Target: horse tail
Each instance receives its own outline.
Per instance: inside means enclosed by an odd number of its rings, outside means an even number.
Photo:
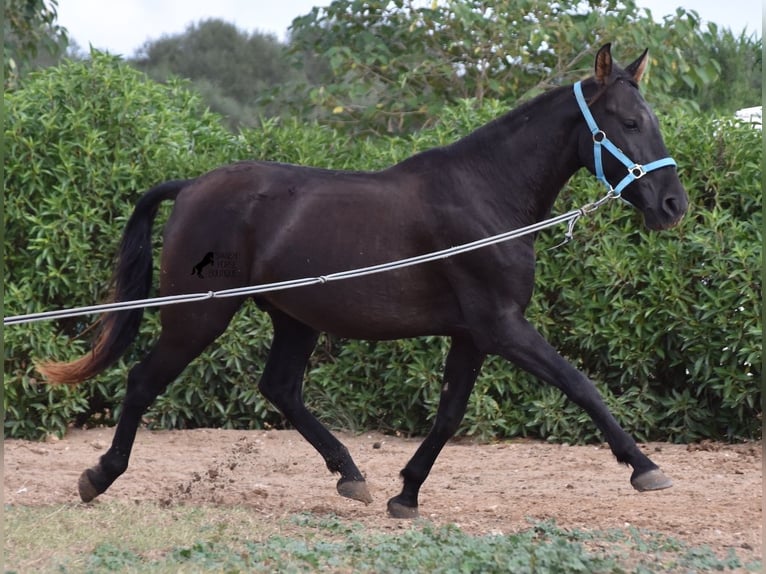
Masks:
[[[111,282],[110,302],[116,302],[147,298],[152,284],[152,228],[160,203],[165,200],[174,200],[182,189],[192,180],[176,180],[161,184],[144,193],[138,201],[123,233]],[[36,368],[52,383],[73,385],[89,379],[105,370],[121,357],[136,337],[143,314],[143,308],[103,313],[94,325],[98,330],[90,353],[70,362],[48,362],[37,364]]]

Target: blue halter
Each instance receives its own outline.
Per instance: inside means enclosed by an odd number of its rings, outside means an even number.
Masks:
[[[589,128],[592,132],[594,144],[594,158],[596,175],[597,179],[603,182],[614,196],[619,197],[623,190],[631,183],[652,171],[665,167],[677,165],[675,161],[669,157],[654,161],[646,165],[642,165],[632,161],[617,147],[607,138],[606,133],[599,129],[589,109],[582,92],[581,81],[573,84],[577,102]],[[614,187],[608,182],[603,172],[602,157],[602,146],[625,166],[628,172],[626,176]]]

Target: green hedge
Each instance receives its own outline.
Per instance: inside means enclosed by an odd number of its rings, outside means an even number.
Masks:
[[[145,77],[111,57],[95,54],[91,64],[68,63],[31,76],[23,89],[6,94],[5,171],[5,313],[9,315],[91,304],[104,299],[121,230],[141,192],[158,182],[201,172],[227,160],[236,153],[236,143],[220,123],[219,118],[205,111],[199,99],[179,83],[163,85],[147,81]],[[5,436],[33,437],[51,431],[61,433],[69,422],[93,409],[110,411],[123,392],[125,369],[123,365],[77,389],[39,385],[32,363],[32,358],[72,358],[88,349],[80,334],[88,326],[85,320],[74,319],[5,328]],[[152,336],[146,330],[141,345]]]
[[[761,229],[761,134],[752,128],[715,119],[678,115],[662,119],[666,140],[692,198],[692,209],[679,228],[661,233],[646,232],[636,211],[614,202],[578,224],[575,243],[546,252],[561,239],[564,229],[544,231],[539,238],[537,291],[528,315],[551,342],[597,382],[615,415],[637,438],[688,441],[705,438],[734,440],[759,436],[761,331],[759,308]],[[6,311],[8,315],[90,304],[103,299],[122,228],[139,193],[164,180],[194,176],[223,163],[251,157],[335,168],[374,169],[387,166],[417,151],[454,140],[504,111],[491,101],[478,110],[469,102],[446,110],[437,127],[413,137],[352,141],[328,128],[295,120],[274,121],[233,136],[183,84],[158,85],[112,57],[94,53],[90,64],[68,63],[31,77],[22,90],[6,95]],[[306,398],[312,409],[331,426],[357,430],[375,428],[410,434],[426,433],[434,414],[447,341],[435,337],[380,343],[323,337],[307,372]],[[87,319],[74,319],[6,327],[5,332],[5,435],[26,438],[64,432],[69,424],[112,424],[118,415],[127,369],[144,353],[158,332],[158,312],[148,311],[137,342],[118,366],[76,388],[41,385],[31,364],[34,358],[71,359],[87,350]],[[193,363],[146,414],[147,424],[163,428],[284,426],[283,418],[257,393],[256,385],[271,340],[267,316],[247,305],[214,347]],[[532,436],[571,442],[600,440],[589,418],[560,394],[498,359],[487,361],[460,432],[487,437]],[[603,189],[587,174],[578,174],[556,205],[561,212],[601,196]],[[156,227],[158,248],[164,211]]]

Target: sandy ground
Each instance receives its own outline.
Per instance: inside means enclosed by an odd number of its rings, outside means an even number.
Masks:
[[[670,490],[638,494],[629,484],[630,469],[617,464],[607,447],[554,445],[527,440],[484,444],[464,440],[447,444],[420,493],[420,515],[438,524],[455,523],[470,533],[509,533],[528,528],[531,520],[554,519],[559,527],[601,530],[630,525],[661,532],[695,545],[708,545],[722,556],[732,547],[744,562],[762,558],[762,444],[726,445],[714,443],[695,445],[646,444],[641,446],[675,483]],[[314,449],[294,431],[241,431],[204,429],[188,431],[139,431],[128,471],[99,500],[131,500],[175,504],[245,505],[269,519],[300,512],[330,513],[380,529],[394,529],[398,521],[386,516],[386,501],[400,491],[399,471],[414,452],[420,441],[367,432],[361,435],[339,434],[367,479],[374,502],[368,506],[336,495],[335,481]],[[78,501],[77,480],[82,470],[93,465],[112,440],[112,429],[73,430],[62,440],[38,442],[4,440],[4,504],[47,505]]]

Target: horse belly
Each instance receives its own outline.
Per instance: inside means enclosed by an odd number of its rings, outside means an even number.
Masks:
[[[268,303],[317,330],[346,338],[376,340],[394,339],[428,335],[447,335],[455,331],[461,323],[458,307],[448,288],[431,283],[425,285],[408,280],[399,272],[389,272],[385,279],[381,280],[382,275],[337,281],[270,294],[264,298]]]

